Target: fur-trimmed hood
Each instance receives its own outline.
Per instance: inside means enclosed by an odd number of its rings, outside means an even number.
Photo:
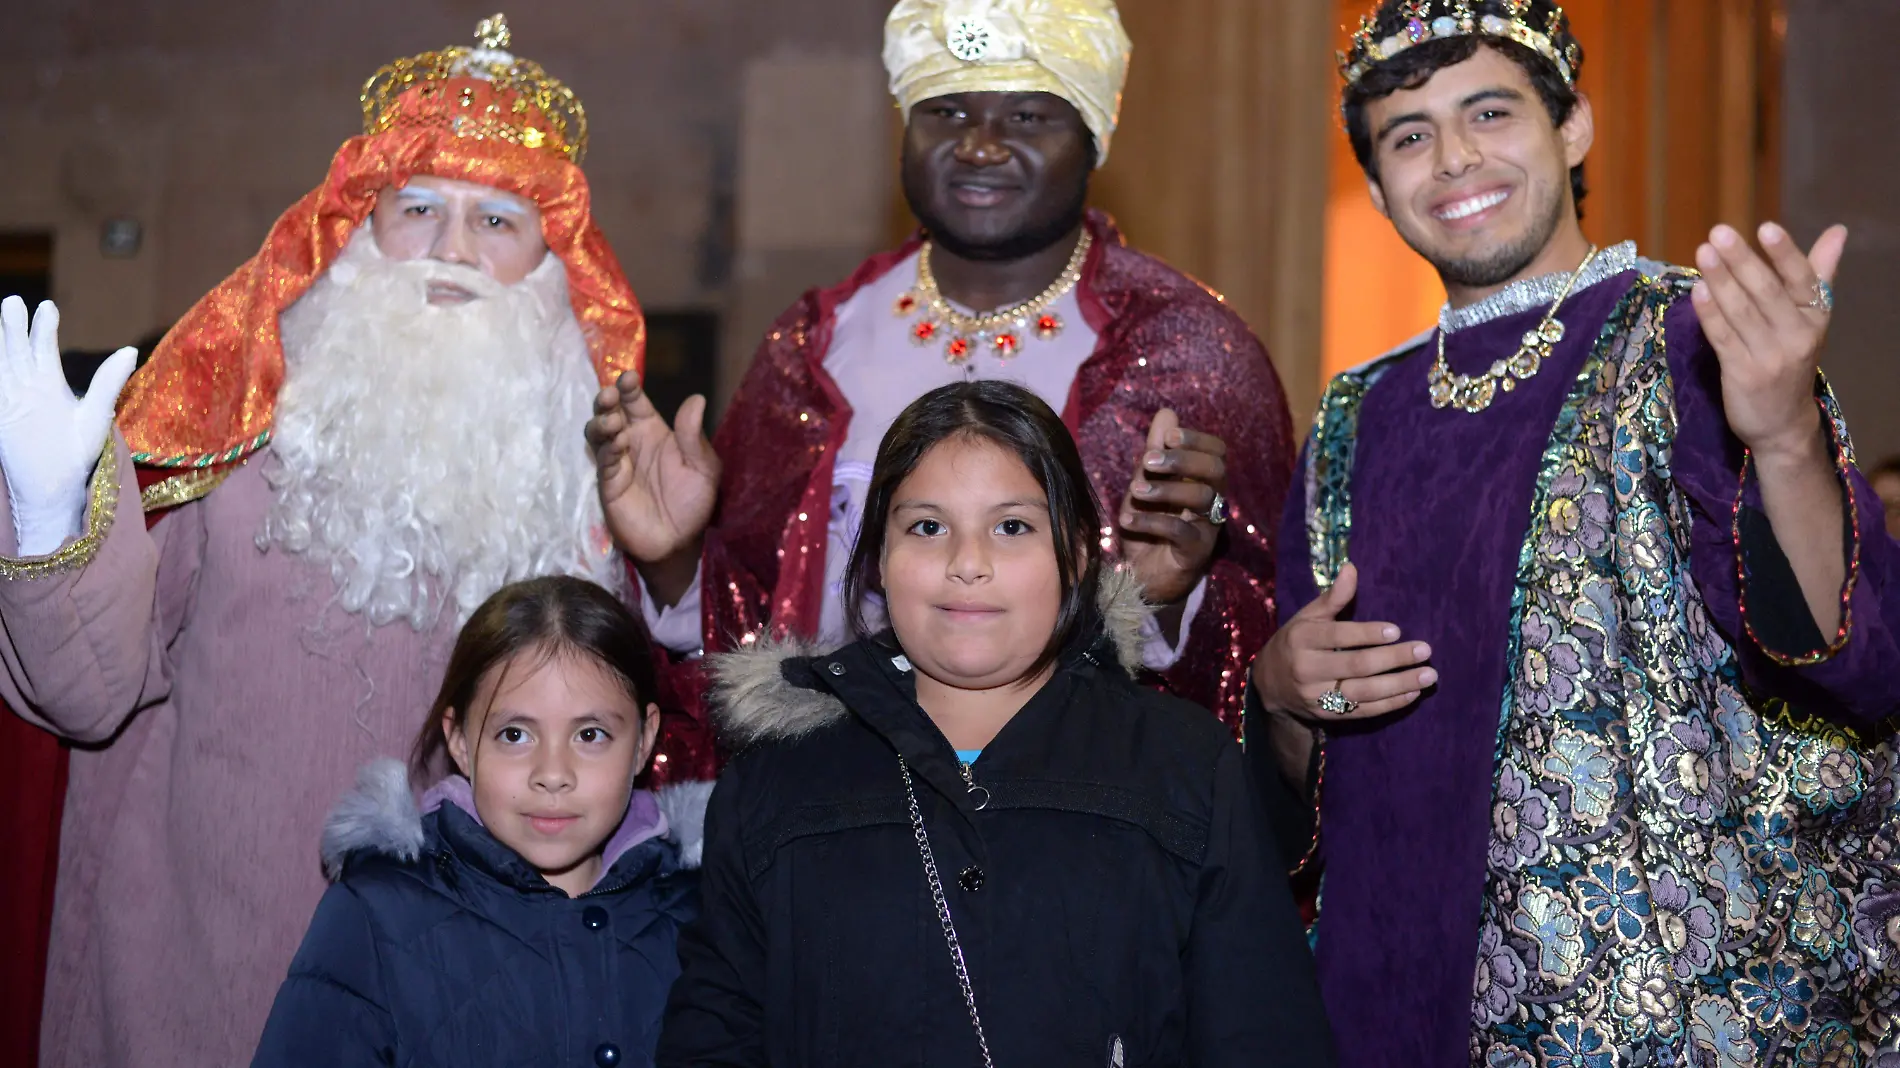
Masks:
[[[424,846],[423,810],[403,762],[390,758],[378,758],[359,768],[354,788],[341,799],[326,819],[320,847],[325,873],[332,881],[340,878],[347,857],[363,852],[383,854],[402,861],[415,861]],[[660,816],[656,833],[678,844],[683,867],[697,868],[702,855],[704,811],[714,783],[698,782],[668,786],[651,794]]]
[[[782,669],[787,660],[821,656],[838,648],[795,638],[783,641],[762,640],[750,648],[707,658],[710,704],[722,736],[736,748],[762,741],[795,739],[843,718],[848,712],[843,702],[829,692],[798,686],[786,678]],[[1139,583],[1131,568],[1103,567],[1097,593],[1097,608],[1105,635],[1112,641],[1118,663],[1132,679],[1142,668],[1143,627],[1154,611],[1143,599]]]

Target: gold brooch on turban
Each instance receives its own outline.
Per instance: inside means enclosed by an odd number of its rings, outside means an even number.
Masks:
[[[963,92],[1049,92],[1075,105],[1096,140],[1098,166],[1106,161],[1116,124],[1132,46],[1112,0],[898,0],[887,20],[883,58],[898,105],[906,114],[920,101]]]

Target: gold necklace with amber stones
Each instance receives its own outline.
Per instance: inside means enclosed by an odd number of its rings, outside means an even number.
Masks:
[[[1431,404],[1436,409],[1452,407],[1474,414],[1487,409],[1499,391],[1512,392],[1518,382],[1534,377],[1554,348],[1565,336],[1565,326],[1556,316],[1578,281],[1598,254],[1598,247],[1592,246],[1584,260],[1572,275],[1538,326],[1524,335],[1519,349],[1513,357],[1495,362],[1487,372],[1476,377],[1452,373],[1446,357],[1446,330],[1440,325],[1436,359],[1428,375]]]
[[[954,365],[964,364],[981,348],[987,348],[1000,360],[1016,356],[1030,334],[1045,342],[1059,336],[1066,324],[1049,308],[1077,286],[1093,242],[1092,235],[1084,229],[1064,270],[1041,294],[1025,302],[983,315],[968,315],[957,311],[941,294],[930,266],[932,243],[925,241],[917,258],[917,285],[896,300],[893,311],[900,318],[909,318],[921,308],[923,315],[908,329],[912,341],[920,347],[943,341],[946,361]]]

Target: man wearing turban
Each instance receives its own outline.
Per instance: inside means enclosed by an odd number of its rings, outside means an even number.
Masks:
[[[772,326],[712,443],[701,437],[703,402],[689,399],[670,428],[631,377],[600,395],[591,427],[609,523],[635,562],[654,636],[680,657],[674,676],[688,695],[697,684],[694,656],[769,637],[844,635],[843,569],[858,529],[876,447],[892,420],[916,397],[946,382],[998,377],[1029,387],[1065,416],[1113,522],[1099,536],[1140,578],[1159,620],[1148,634],[1143,661],[1169,689],[1207,706],[1238,730],[1246,649],[1273,629],[1271,537],[1288,483],[1293,448],[1282,389],[1260,342],[1218,296],[1156,259],[1129,248],[1107,216],[1085,208],[1090,173],[1108,159],[1131,47],[1110,0],[900,0],[887,18],[884,56],[892,92],[907,121],[902,157],[904,191],[923,231],[900,248],[874,256],[842,282],[807,293]]]
[[[478,44],[395,61],[364,88],[365,132],[341,146],[323,183],[278,219],[260,252],[190,310],[112,405],[134,367],[131,349],[114,355],[80,400],[66,392],[56,356],[57,309],[6,299],[0,371],[0,508],[0,698],[29,723],[72,743],[41,1038],[43,1065],[231,1065],[245,1062],[323,886],[317,851],[323,816],[362,762],[408,751],[460,620],[503,583],[551,571],[614,580],[625,572],[606,537],[581,430],[600,384],[642,367],[642,312],[589,212],[584,111],[572,92],[510,52],[500,16],[483,23]],[[39,883],[8,875],[8,904],[35,909]],[[688,768],[693,745],[676,735],[671,770]],[[7,981],[10,992],[38,984],[31,973]]]

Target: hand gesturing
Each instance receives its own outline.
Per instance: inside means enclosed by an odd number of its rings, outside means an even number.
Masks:
[[[1824,285],[1831,284],[1845,247],[1846,229],[1837,225],[1824,232],[1806,255],[1782,227],[1768,222],[1758,231],[1765,257],[1756,253],[1739,233],[1726,226],[1717,226],[1695,257],[1703,276],[1692,293],[1703,330],[1720,363],[1724,409],[1733,434],[1756,453],[1800,450],[1818,438],[1820,414],[1813,397],[1820,350],[1831,315],[1831,296],[1824,296]]]
[[[588,447],[597,464],[599,491],[608,529],[616,545],[637,564],[657,564],[689,552],[696,557],[698,543],[712,515],[723,465],[702,431],[707,401],[700,395],[692,396],[681,405],[674,427],[670,427],[641,388],[638,377],[630,371],[597,395],[594,415],[585,428]]]
[[[112,429],[116,400],[136,366],[137,354],[131,347],[119,349],[99,367],[84,397],[75,399],[63,374],[58,342],[59,313],[53,302],[42,303],[30,322],[23,300],[13,295],[0,302],[0,463],[9,491],[20,556],[39,556],[55,551],[65,539],[77,533],[84,510],[86,487]]]
[[[1401,642],[1399,628],[1391,623],[1342,621],[1338,618],[1356,596],[1358,574],[1354,564],[1343,565],[1333,585],[1284,623],[1255,661],[1252,679],[1265,707],[1319,725],[1342,718],[1365,719],[1396,712],[1417,700],[1424,690],[1437,683],[1437,671],[1423,666],[1432,654],[1424,642]],[[1349,713],[1330,713],[1323,709],[1319,699],[1329,691],[1337,691],[1352,705]]]
[[[1184,600],[1209,568],[1220,533],[1207,514],[1217,494],[1224,494],[1227,484],[1224,443],[1215,436],[1182,428],[1175,411],[1163,408],[1153,417],[1143,453],[1122,503],[1119,525],[1123,535],[1122,555],[1138,575],[1148,602],[1164,606]]]

